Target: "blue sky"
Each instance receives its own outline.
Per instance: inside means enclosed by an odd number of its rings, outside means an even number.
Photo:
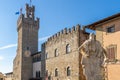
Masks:
[[[78,24],[82,25],[86,25],[104,18],[120,12],[120,1],[118,0],[32,0],[32,4],[35,5],[36,9],[35,16],[40,18],[40,22],[39,39],[39,49],[40,47],[40,46],[48,36],[52,35],[65,28],[65,27],[69,28]],[[30,2],[28,1],[30,0],[0,0],[0,72],[6,73],[12,71],[12,63],[14,58],[16,54],[17,38],[17,33],[16,29],[17,25],[16,23],[19,16],[20,15],[15,15],[15,12],[19,11],[20,8],[23,8],[23,13],[25,13],[25,4]]]

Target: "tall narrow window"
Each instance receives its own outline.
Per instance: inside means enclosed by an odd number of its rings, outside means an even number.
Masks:
[[[38,76],[40,79],[41,74],[40,76],[40,71],[38,71]]]
[[[48,53],[45,54],[45,55],[46,60],[47,59],[49,58]]]
[[[67,76],[70,76],[71,74],[71,72],[70,67],[67,67]]]
[[[38,78],[38,72],[36,70],[36,78]]]
[[[70,51],[70,45],[68,43],[66,46],[66,53],[67,55]]]
[[[54,53],[56,58],[58,55],[58,49],[57,50],[56,48]]]
[[[117,46],[115,45],[109,45],[111,46],[107,47],[107,56],[109,61],[114,61],[115,60],[115,56],[117,48]]]
[[[58,69],[56,67],[55,72],[55,77],[59,76],[58,75]]]
[[[27,50],[29,50],[29,47],[27,47]]]

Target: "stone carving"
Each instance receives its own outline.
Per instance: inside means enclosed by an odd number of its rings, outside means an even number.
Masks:
[[[81,63],[83,67],[83,72],[86,78],[86,80],[104,80],[104,66],[106,58],[106,54],[105,51],[101,45],[100,42],[95,39],[95,35],[92,33],[91,35],[90,33],[89,39],[84,42],[80,47],[79,49],[82,55],[82,58]]]

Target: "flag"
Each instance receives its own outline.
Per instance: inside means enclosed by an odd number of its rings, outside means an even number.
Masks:
[[[21,10],[15,13],[17,16],[18,14],[22,14],[22,8],[19,9]]]
[[[20,12],[19,11],[14,14],[17,15],[20,13]]]

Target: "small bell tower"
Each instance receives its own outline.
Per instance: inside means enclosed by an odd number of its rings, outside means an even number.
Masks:
[[[26,15],[29,19],[30,18],[34,19],[34,15],[35,7],[34,6],[30,7],[27,3],[26,5]]]

